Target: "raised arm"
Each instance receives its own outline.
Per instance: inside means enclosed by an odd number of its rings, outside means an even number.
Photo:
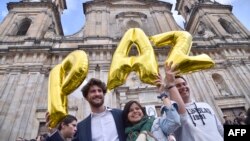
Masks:
[[[172,104],[170,100],[168,95],[168,91],[165,90],[164,80],[162,79],[160,75],[159,74],[159,78],[156,82],[159,89],[160,95],[157,97],[159,98],[163,101],[163,105],[161,109],[161,117],[158,118],[156,123],[155,128],[153,128],[152,132],[153,132],[159,128],[156,126],[160,126],[160,128],[165,135],[166,136],[167,136],[171,133],[173,133],[179,126],[180,128],[180,116],[177,111],[178,107],[176,103],[174,103]]]
[[[182,99],[178,90],[175,85],[175,76],[178,72],[179,71],[175,71],[175,67],[171,61],[169,64],[166,64],[165,69],[165,77],[164,82],[165,80],[165,84],[164,86],[165,90],[169,92],[170,99],[177,102],[179,108],[178,110],[179,114],[183,114],[186,113],[185,105],[183,100]]]

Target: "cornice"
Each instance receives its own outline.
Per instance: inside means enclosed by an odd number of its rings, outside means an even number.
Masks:
[[[115,18],[126,17],[126,15],[138,15],[140,17],[147,18],[147,15],[143,13],[139,12],[121,12],[115,16],[117,17]]]
[[[115,4],[111,3],[119,0],[95,0],[93,1],[88,1],[84,3],[83,4],[84,15],[85,14],[89,13],[87,11],[87,10],[89,6],[96,5],[100,5],[105,6],[103,5],[110,7],[118,7],[116,8],[123,7],[127,7],[132,8],[130,7],[137,8],[147,8],[155,6],[162,6],[160,7],[164,6],[171,10],[172,6],[172,4],[167,2],[162,1],[148,0],[134,0],[140,2],[145,3],[144,5],[134,4],[126,4],[128,3],[120,4]]]
[[[49,46],[21,46],[23,47],[17,46],[19,47],[14,46],[10,46],[6,49],[0,49],[0,52],[4,51],[17,53],[18,52],[25,52],[23,51],[28,52],[41,52],[39,53],[44,52],[48,52],[52,50],[53,49]]]
[[[117,46],[116,44],[112,44],[106,45],[98,44],[100,45],[80,45],[76,48],[53,48],[50,46],[17,46],[19,47],[13,46],[9,46],[9,47],[4,49],[0,49],[0,54],[8,55],[8,53],[21,53],[25,52],[40,53],[47,53],[52,55],[53,54],[66,54],[71,52],[75,50],[93,51],[114,51]]]
[[[97,45],[79,45],[78,48],[81,49],[88,51],[92,51],[96,50],[97,51],[104,50],[109,51],[110,50],[114,50],[117,46],[117,44],[112,44],[104,45],[101,44]]]
[[[243,95],[231,95],[227,96],[216,96],[215,99],[218,100],[231,99],[233,100],[241,98],[245,98],[245,96]]]
[[[250,42],[245,44],[233,43],[218,43],[215,45],[193,45],[192,50],[192,51],[195,50],[218,50],[233,49],[241,49],[250,50]]]
[[[109,51],[113,51],[116,49],[117,45],[117,44],[113,43],[115,44],[108,44],[102,45],[104,44],[86,45],[78,45],[78,47],[76,48],[52,48],[52,46],[43,46],[39,45],[35,46],[10,46],[7,48],[0,49],[0,54],[11,53],[11,52],[15,53],[20,52],[31,52],[36,53],[34,52],[45,53],[61,53],[65,52],[66,53],[71,52],[78,49],[80,50],[89,51],[104,51],[102,50]],[[219,43],[215,45],[207,45],[203,46],[197,45],[193,45],[193,47],[191,49],[192,52],[198,51],[199,52],[207,52],[223,50],[228,49],[239,49],[250,50],[250,42],[245,44],[233,43]],[[157,52],[161,52],[166,50],[170,50],[167,48],[159,48],[153,47],[156,53]]]
[[[51,65],[45,65],[41,63],[35,63],[33,64],[17,64],[2,66],[0,68],[0,72],[3,73],[25,73],[40,72],[41,74],[45,74],[45,75],[49,74],[50,71],[52,67]]]

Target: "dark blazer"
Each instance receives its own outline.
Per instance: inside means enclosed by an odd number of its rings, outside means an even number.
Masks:
[[[91,115],[89,115],[86,119],[82,120],[77,126],[77,132],[73,141],[92,141],[91,124]],[[118,137],[120,141],[124,141],[126,140],[125,135],[125,131],[123,123],[122,114],[122,110],[118,109],[112,109],[111,112],[114,118],[115,124],[116,124],[116,128],[118,133]]]
[[[59,131],[57,131],[55,132],[50,136],[46,138],[46,141],[66,141],[60,136]]]

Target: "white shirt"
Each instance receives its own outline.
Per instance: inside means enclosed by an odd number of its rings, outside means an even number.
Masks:
[[[224,131],[224,130],[222,125],[216,116],[213,110],[207,103],[199,102],[193,102],[185,104],[185,105],[187,112],[186,114],[181,115],[181,124],[182,126],[175,132],[176,138],[177,141],[223,141]]]
[[[92,137],[92,141],[119,141],[116,125],[114,119],[110,110],[112,110],[107,108],[106,108],[104,112],[100,113],[91,113],[91,125]]]

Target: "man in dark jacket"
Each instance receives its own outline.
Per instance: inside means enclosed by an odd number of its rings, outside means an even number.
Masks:
[[[125,141],[125,134],[122,117],[122,111],[119,109],[111,109],[107,107],[104,106],[104,97],[106,93],[107,89],[105,83],[104,83],[98,79],[92,78],[82,89],[82,93],[85,98],[89,103],[91,110],[91,114],[77,125],[77,132],[73,141]]]

